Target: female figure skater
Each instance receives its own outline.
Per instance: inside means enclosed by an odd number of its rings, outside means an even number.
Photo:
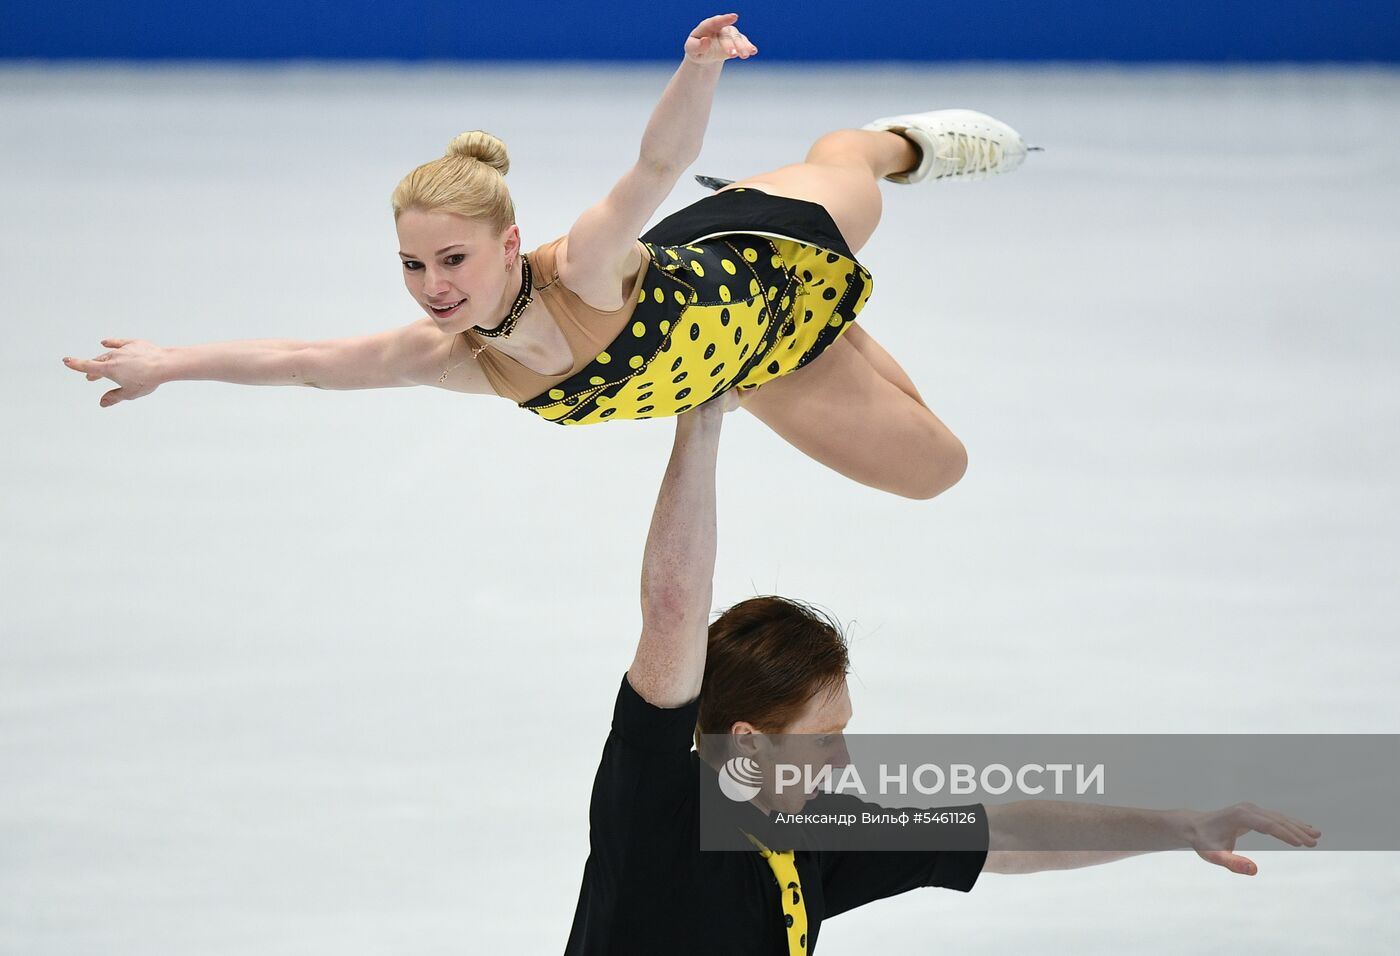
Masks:
[[[864,484],[909,497],[930,498],[956,483],[967,465],[963,446],[923,402],[904,370],[854,321],[870,292],[870,274],[854,258],[879,223],[881,178],[904,183],[1011,171],[1023,160],[1026,148],[1014,130],[980,113],[952,110],[877,120],[863,129],[832,132],[814,142],[804,161],[743,180],[661,221],[638,240],[640,231],[699,151],[723,62],[758,53],[727,13],[703,20],[686,39],[684,60],[661,96],[642,138],[638,162],[565,235],[526,254],[503,177],[510,166],[503,142],[479,130],[456,137],[445,156],[411,171],[392,194],[405,285],[427,318],[381,334],[320,342],[262,340],[168,348],[137,340],[104,339],[106,352],[92,359],[64,358],[68,368],[118,384],[100,399],[104,407],[146,395],[167,381],[203,380],[345,389],[423,385],[502,396],[551,421],[569,425],[679,414],[732,388],[741,388],[745,408],[810,457]]]

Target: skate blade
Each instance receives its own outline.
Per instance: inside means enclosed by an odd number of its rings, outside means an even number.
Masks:
[[[716,191],[733,184],[735,180],[714,177],[701,175],[696,175],[695,179],[700,186]]]

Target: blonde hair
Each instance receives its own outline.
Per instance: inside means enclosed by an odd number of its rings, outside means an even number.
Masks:
[[[444,156],[419,166],[402,179],[393,192],[391,199],[395,220],[407,209],[445,210],[473,220],[484,220],[498,233],[515,223],[514,206],[503,178],[510,168],[505,144],[499,138],[480,130],[461,133],[451,141]]]

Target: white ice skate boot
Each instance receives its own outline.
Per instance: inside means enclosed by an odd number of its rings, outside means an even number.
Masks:
[[[877,131],[886,130],[902,134],[922,151],[920,162],[914,169],[885,176],[888,181],[905,184],[917,183],[929,179],[969,179],[1014,171],[1023,161],[1028,150],[1020,135],[1009,126],[983,113],[961,109],[950,109],[878,119],[862,128]]]

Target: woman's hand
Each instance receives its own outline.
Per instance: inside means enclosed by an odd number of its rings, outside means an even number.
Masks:
[[[66,366],[85,375],[88,381],[96,381],[105,378],[115,382],[119,387],[104,393],[99,404],[106,407],[122,401],[135,399],[151,393],[162,383],[161,369],[167,350],[146,341],[121,339],[103,339],[101,345],[110,350],[90,360],[67,357],[62,360]]]
[[[758,53],[757,49],[735,26],[739,14],[730,13],[711,17],[701,22],[691,33],[685,44],[685,55],[687,60],[702,64],[719,63],[736,57],[745,59]]]

